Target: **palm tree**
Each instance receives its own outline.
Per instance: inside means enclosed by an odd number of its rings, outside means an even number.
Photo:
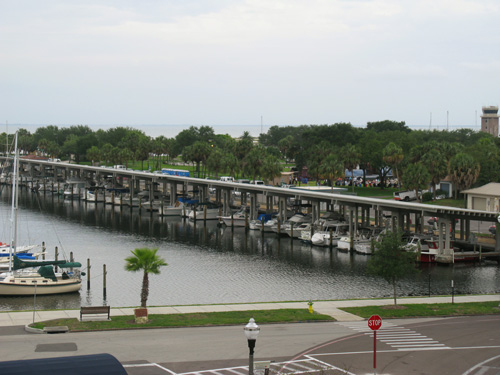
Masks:
[[[354,170],[360,162],[361,158],[361,155],[355,145],[348,144],[341,148],[341,153],[343,162],[346,169],[351,170],[352,188],[353,193],[354,191]]]
[[[283,166],[278,158],[272,155],[266,155],[263,161],[263,164],[261,170],[261,174],[266,183],[272,183],[275,177],[280,176],[283,170]]]
[[[449,168],[451,178],[453,182],[456,186],[455,193],[455,198],[457,198],[457,190],[460,191],[469,187],[476,181],[479,175],[480,170],[480,166],[475,159],[471,156],[464,153],[460,153],[455,156],[451,158]]]
[[[252,180],[256,180],[257,176],[261,174],[265,152],[262,146],[257,146],[252,148],[244,157],[241,161],[241,167],[242,171],[245,176],[252,176]]]
[[[400,179],[398,171],[398,166],[403,161],[404,155],[402,148],[398,146],[393,142],[390,142],[383,150],[383,158],[384,162],[392,168],[395,169],[396,175],[398,182],[398,186],[400,186]]]
[[[135,272],[140,271],[144,271],[141,293],[141,307],[146,308],[149,291],[149,274],[160,274],[160,267],[169,265],[162,258],[157,255],[158,249],[143,248],[139,248],[130,252],[134,255],[126,258],[125,270]]]
[[[295,141],[294,137],[292,135],[288,135],[288,136],[282,139],[278,142],[278,147],[280,151],[285,158],[285,160],[287,163],[290,155],[290,151],[292,148]]]
[[[421,163],[415,163],[409,165],[404,172],[403,177],[403,183],[405,187],[409,190],[414,190],[418,201],[420,199],[418,191],[427,188],[431,177],[426,167]]]
[[[110,160],[111,160],[113,151],[113,146],[109,143],[107,143],[103,145],[101,149],[101,156],[106,166]]]
[[[100,161],[101,156],[101,152],[97,146],[92,146],[92,147],[88,149],[86,155],[87,159],[91,161],[91,165],[94,166],[95,161]]]
[[[48,144],[49,142],[46,138],[42,139],[38,142],[38,148],[42,155],[46,155],[47,151]]]
[[[431,178],[431,182],[433,186],[433,196],[436,200],[436,185],[440,182],[442,178],[446,177],[447,171],[447,162],[443,154],[437,149],[433,149],[424,154],[422,158],[422,162],[426,167],[430,174]]]
[[[222,169],[229,173],[231,177],[232,176],[235,176],[236,173],[239,169],[239,163],[237,158],[234,153],[230,152],[224,152],[222,156]]]
[[[207,168],[210,172],[214,172],[216,180],[217,178],[218,180],[219,171],[222,169],[223,165],[223,155],[220,149],[216,148],[211,148],[211,152],[206,161]]]
[[[331,192],[333,193],[334,182],[338,177],[342,177],[345,171],[344,168],[344,164],[340,161],[338,157],[332,153],[333,154],[329,154],[320,166],[320,170],[322,175],[329,179],[331,184]]]

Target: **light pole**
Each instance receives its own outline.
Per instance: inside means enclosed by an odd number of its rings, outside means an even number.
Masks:
[[[249,375],[254,375],[253,366],[253,361],[254,351],[256,340],[260,330],[260,327],[256,324],[254,319],[252,317],[244,328],[244,332],[248,342],[249,352]]]

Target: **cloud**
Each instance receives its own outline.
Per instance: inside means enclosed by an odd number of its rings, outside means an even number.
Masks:
[[[226,117],[255,116],[256,108],[269,108],[275,118],[297,119],[306,124],[309,117],[347,121],[357,114],[360,101],[370,102],[365,115],[369,121],[371,115],[383,102],[398,101],[398,108],[404,108],[406,100],[414,104],[438,85],[442,91],[432,99],[437,107],[441,98],[456,98],[462,87],[474,87],[478,92],[487,74],[498,72],[500,58],[496,46],[500,2],[496,0],[212,0],[103,0],[57,0],[35,1],[20,0],[3,3],[0,15],[0,34],[9,36],[0,40],[0,78],[8,97],[1,96],[12,109],[19,107],[19,115],[8,116],[22,119],[24,105],[39,106],[32,116],[44,113],[42,108],[53,108],[43,93],[48,92],[59,101],[58,111],[67,111],[65,119],[71,119],[70,111],[93,115],[84,104],[93,103],[107,119],[140,118],[141,112],[150,115],[149,123],[161,123],[165,105],[169,115],[184,124],[193,115],[200,122],[224,123]],[[407,96],[394,98],[402,81],[413,90]],[[485,97],[497,95],[489,86],[480,91]],[[128,103],[121,111],[116,110],[118,101]],[[467,107],[465,95],[458,107]],[[198,114],[191,113],[190,108],[197,108]]]

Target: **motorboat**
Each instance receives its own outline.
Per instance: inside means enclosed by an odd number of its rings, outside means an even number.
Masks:
[[[89,188],[83,191],[82,195],[82,199],[86,201],[91,202],[97,203],[98,202],[105,202],[105,194],[103,189],[94,187],[93,188]]]
[[[220,216],[221,206],[210,202],[206,202],[202,203],[198,203],[189,213],[188,218],[190,221],[201,220],[217,220]]]
[[[178,201],[173,205],[164,205],[162,208],[161,205],[158,209],[158,214],[161,216],[181,216],[183,212],[186,208],[186,205],[182,202]]]
[[[219,219],[227,226],[241,227],[245,227],[249,221],[248,219],[249,215],[247,207],[242,207],[236,212],[228,216],[218,216]]]
[[[249,229],[252,230],[261,230],[263,225],[273,218],[273,214],[260,214],[257,219],[251,220],[249,222]]]
[[[304,223],[300,223],[297,225],[288,225],[283,228],[282,229],[281,233],[288,235],[290,237],[297,238],[301,238],[303,232],[307,233],[311,233],[311,229],[313,226],[313,224],[309,222],[302,222]]]
[[[70,180],[65,181],[63,194],[64,198],[68,198],[70,199],[75,198],[79,198],[85,190],[89,185],[90,184],[86,181],[77,179],[70,179]]]
[[[385,234],[385,230],[381,228],[372,228],[371,234],[365,232],[361,234],[361,236],[354,241],[354,251],[360,254],[369,255],[373,254],[375,250],[375,243],[381,241],[381,235]]]
[[[328,222],[323,225],[321,230],[317,231],[310,237],[310,241],[313,245],[318,246],[330,246],[330,244],[337,247],[339,239],[347,234],[349,229],[349,224],[342,222]],[[301,239],[307,241],[307,235],[305,232],[304,235]]]
[[[297,226],[303,223],[311,223],[312,221],[312,216],[309,214],[297,213],[291,217],[286,221],[283,223],[278,227],[278,223],[272,226],[272,231],[276,233],[282,234],[286,234],[286,230],[290,229],[291,225],[296,226]]]
[[[363,242],[369,240],[371,237],[371,230],[364,229],[360,229],[357,235],[355,235],[353,241],[352,245],[353,247],[351,247],[351,237],[349,233],[347,233],[343,236],[338,239],[337,246],[338,250],[343,251],[349,251],[354,250],[354,245],[354,244],[358,242],[363,241]]]

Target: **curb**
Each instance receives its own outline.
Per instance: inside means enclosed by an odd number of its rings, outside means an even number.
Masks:
[[[25,331],[29,333],[40,334],[45,334],[45,333],[42,329],[32,328],[34,327],[29,327],[29,325],[25,325]]]

